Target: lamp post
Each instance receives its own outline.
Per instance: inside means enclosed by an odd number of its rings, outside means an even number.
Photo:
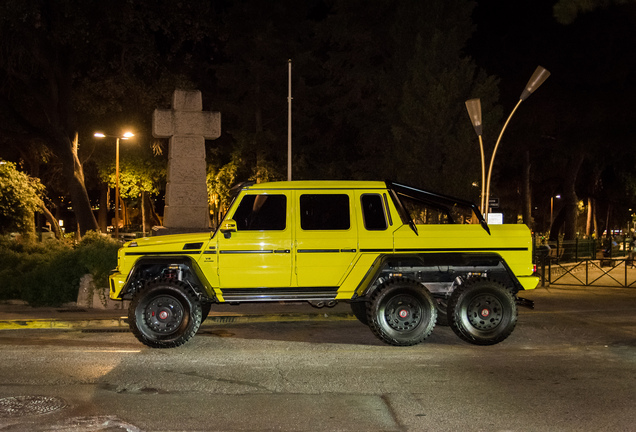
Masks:
[[[484,212],[485,186],[485,158],[482,135],[482,116],[480,99],[476,98],[477,99],[471,99],[465,102],[465,104],[475,131],[479,140],[481,160],[481,191],[480,210]]]
[[[107,135],[101,132],[97,132],[93,135],[98,138],[103,138],[107,137],[116,138],[116,159],[115,168],[116,172],[115,174],[116,178],[115,185],[115,238],[119,241],[119,208],[120,190],[119,183],[120,185],[119,176],[119,140],[126,140],[131,138],[135,135],[131,132],[126,132],[122,135]]]
[[[503,135],[512,117],[522,102],[528,98],[549,76],[551,73],[541,66],[538,66],[528,82],[521,95],[519,100],[510,114],[501,130],[492,153],[487,176],[485,180],[485,193],[482,185],[482,213],[487,216],[489,209],[490,186],[492,171],[496,154]],[[481,106],[478,98],[466,101],[466,106],[473,125],[480,141],[480,146],[482,153],[482,184],[484,181],[485,165],[484,161],[482,137],[481,136],[482,129],[481,122]]]

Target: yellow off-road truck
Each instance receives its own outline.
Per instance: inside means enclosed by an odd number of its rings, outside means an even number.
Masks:
[[[349,302],[354,315],[380,339],[391,345],[406,346],[420,343],[430,335],[436,324],[447,324],[462,340],[479,345],[497,344],[510,336],[517,322],[517,305],[532,306],[532,302],[518,297],[519,291],[534,289],[539,281],[533,270],[531,234],[525,225],[487,225],[477,207],[469,202],[388,181],[294,181],[237,185],[231,207],[216,232],[148,237],[126,243],[119,251],[117,267],[110,276],[110,298],[117,300],[130,300],[129,323],[133,333],[145,345],[159,348],[180,346],[193,337],[214,304],[258,302],[307,302],[316,307],[332,306],[339,302]]]

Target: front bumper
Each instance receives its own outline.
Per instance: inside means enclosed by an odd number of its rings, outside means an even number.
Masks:
[[[121,300],[120,295],[121,292],[124,287],[127,277],[128,276],[121,273],[115,270],[109,275],[109,287],[110,285],[109,297],[114,300]]]

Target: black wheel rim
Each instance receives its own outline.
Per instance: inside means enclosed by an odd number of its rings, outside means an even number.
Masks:
[[[387,303],[384,312],[385,319],[388,325],[394,330],[402,332],[411,330],[415,328],[421,323],[423,314],[423,309],[420,301],[416,298],[410,295],[403,294],[392,297]]]
[[[158,334],[170,334],[179,329],[184,320],[185,312],[182,303],[174,297],[165,295],[153,298],[144,309],[144,320],[149,329]]]
[[[482,294],[474,297],[468,304],[467,313],[468,319],[471,325],[476,329],[482,331],[487,331],[495,328],[501,323],[504,318],[504,309],[502,303],[495,295],[489,294]]]

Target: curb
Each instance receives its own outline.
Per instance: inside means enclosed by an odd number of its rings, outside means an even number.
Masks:
[[[89,319],[67,320],[45,319],[11,320],[0,320],[0,330],[31,329],[85,329],[108,328],[128,328],[128,317],[123,316],[118,318],[102,319]],[[200,327],[206,327],[216,325],[256,323],[279,322],[318,321],[345,320],[357,320],[353,314],[343,313],[324,313],[320,314],[278,314],[256,315],[210,315]]]

